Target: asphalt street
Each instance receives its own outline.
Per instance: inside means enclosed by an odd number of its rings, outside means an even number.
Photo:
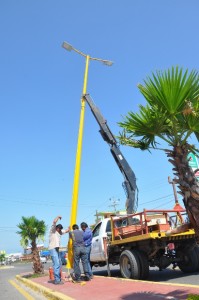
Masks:
[[[184,273],[178,268],[175,269],[169,268],[166,269],[161,271],[160,272],[158,268],[150,268],[150,270],[149,277],[147,281],[163,282],[180,284],[184,284],[199,285],[199,272],[191,273]],[[96,275],[107,276],[107,272],[105,267],[101,268],[93,268],[94,274]],[[113,277],[117,277],[121,278],[121,276],[120,271],[118,266],[114,266],[112,267],[111,268],[111,276]]]
[[[18,274],[26,272],[32,272],[32,264],[28,263],[14,263],[14,264],[10,266],[0,267],[0,299],[3,300],[22,300],[26,299],[31,300],[35,299],[39,300],[43,300],[47,298],[45,298],[36,292],[30,289],[20,285],[18,281],[16,281],[15,276]]]

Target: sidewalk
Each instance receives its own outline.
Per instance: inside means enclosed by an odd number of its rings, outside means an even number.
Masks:
[[[181,300],[186,300],[189,294],[195,294],[199,295],[199,286],[190,285],[170,284],[133,280],[121,279],[108,277],[96,276],[90,281],[82,284],[74,283],[67,279],[63,285],[55,285],[50,281],[48,276],[45,276],[36,278],[26,279],[17,274],[16,278],[27,286],[43,294],[50,299],[59,300],[86,300],[90,299],[97,300],[154,300],[158,299]]]

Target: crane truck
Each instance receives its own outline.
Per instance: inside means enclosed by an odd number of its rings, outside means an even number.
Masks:
[[[148,279],[150,267],[157,267],[161,270],[173,265],[179,267],[181,271],[187,273],[199,271],[199,248],[196,241],[195,231],[190,224],[185,221],[186,212],[179,204],[170,210],[147,210],[145,209],[141,212],[136,212],[137,206],[137,200],[135,196],[137,189],[135,174],[121,152],[114,136],[110,130],[103,116],[92,100],[89,94],[84,94],[84,99],[89,105],[92,112],[100,127],[100,133],[105,141],[109,144],[111,153],[124,177],[124,181],[123,186],[125,190],[127,198],[127,214],[123,216],[112,215],[103,219],[94,227],[90,260],[92,266],[107,266],[108,275],[111,275],[110,270],[110,264],[116,265],[120,266],[121,275],[125,278],[142,279]],[[173,250],[169,252],[168,245],[173,245]]]

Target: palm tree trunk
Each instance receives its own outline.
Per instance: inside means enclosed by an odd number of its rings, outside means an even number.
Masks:
[[[175,176],[177,176],[177,180],[176,178],[174,182],[178,183],[179,194],[183,195],[183,200],[190,222],[194,229],[196,234],[197,239],[199,239],[199,217],[198,213],[199,209],[199,184],[192,169],[190,168],[187,157],[189,152],[190,147],[188,144],[174,146],[173,150],[165,150],[169,158],[170,156],[169,162],[174,165],[173,171]]]
[[[31,244],[32,248],[33,260],[33,265],[34,273],[41,274],[39,273],[43,273],[43,266],[40,260],[39,252],[36,244],[36,241],[32,241]]]

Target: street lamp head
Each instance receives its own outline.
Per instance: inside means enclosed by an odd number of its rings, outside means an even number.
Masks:
[[[103,64],[104,64],[108,66],[112,66],[113,64],[113,62],[112,61],[104,60],[103,59]]]
[[[73,49],[72,45],[68,44],[70,43],[64,42],[63,41],[62,47],[67,50],[70,51]]]

